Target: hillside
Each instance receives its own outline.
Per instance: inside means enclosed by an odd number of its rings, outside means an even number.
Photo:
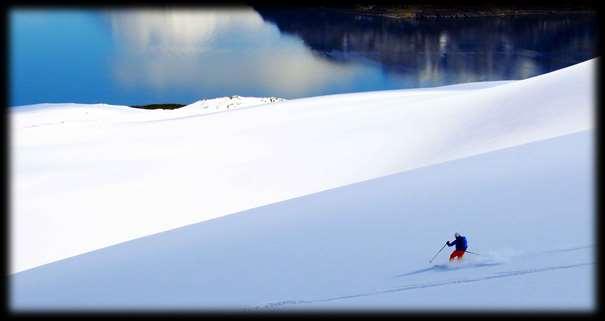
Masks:
[[[376,178],[586,130],[593,128],[593,70],[597,60],[591,60],[571,67],[521,81],[469,84],[436,88],[360,93],[315,97],[253,106],[224,112],[200,113],[184,107],[176,110],[140,110],[123,106],[63,104],[11,107],[11,273],[18,272],[116,244],[242,211]]]
[[[424,310],[557,309],[566,311],[595,309],[595,256],[592,131],[577,133],[410,171],[257,208],[124,243],[15,274],[11,278],[11,304],[14,309],[104,309],[149,310],[160,309],[255,311],[326,310],[334,311],[419,309]],[[446,265],[448,249],[431,264],[427,262],[455,230],[469,237],[469,252],[461,265]]]

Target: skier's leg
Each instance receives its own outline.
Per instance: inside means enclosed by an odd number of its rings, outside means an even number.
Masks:
[[[457,256],[457,251],[453,251],[450,256],[449,259],[450,262],[455,260]]]
[[[463,255],[464,255],[464,251],[461,251],[455,250],[451,255],[449,260],[452,261],[456,260],[461,260]]]

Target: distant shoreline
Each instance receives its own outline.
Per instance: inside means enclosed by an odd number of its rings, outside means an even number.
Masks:
[[[596,11],[588,6],[560,7],[553,6],[533,7],[495,6],[483,5],[452,7],[436,5],[358,5],[353,7],[321,7],[325,10],[342,13],[369,16],[376,16],[397,19],[439,19],[443,18],[450,19],[468,18],[489,17],[516,17],[539,16],[576,15],[595,15]]]
[[[186,106],[186,104],[166,103],[168,104],[155,104],[137,105],[133,105],[129,106],[129,107],[141,109],[147,109],[151,110],[158,109],[168,109],[172,110],[173,109],[177,109]]]

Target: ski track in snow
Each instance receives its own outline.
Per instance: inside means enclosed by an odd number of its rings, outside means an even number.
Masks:
[[[493,266],[505,264],[501,262],[497,262],[491,263],[487,262],[485,263],[478,263],[469,265],[455,266],[449,266],[448,264],[444,264],[434,265],[428,268],[418,270],[394,276],[398,278],[418,274],[431,271],[438,272],[457,270],[471,268],[475,268]]]
[[[501,265],[507,263],[503,260],[499,260],[489,255],[483,255],[488,259],[484,262],[477,262],[460,266],[445,264],[438,264],[430,267],[401,274],[395,276],[395,278],[399,278],[403,277],[432,271],[437,272],[441,272],[464,269],[471,268],[476,268],[494,266]],[[523,258],[533,256],[533,257],[543,255],[569,252],[581,250],[594,248],[594,245],[584,245],[586,246],[581,246],[543,251],[537,251],[511,256],[511,258]]]
[[[594,248],[595,246],[596,245],[593,244],[589,245],[574,247],[558,249],[536,252],[530,252],[526,254],[520,255],[518,256],[521,257],[532,256],[548,254],[568,252],[581,250],[586,249]]]
[[[470,278],[451,279],[442,281],[434,282],[413,283],[393,288],[383,289],[363,293],[319,299],[303,300],[288,300],[273,302],[256,306],[251,309],[253,310],[274,309],[290,305],[308,304],[329,302],[378,295],[420,289],[459,284],[471,283],[495,279],[505,278],[565,269],[578,268],[595,264],[595,262],[583,262],[574,264],[549,266],[545,267],[495,272],[490,275],[486,275],[478,277]],[[457,267],[450,267],[446,265],[435,265],[428,268],[418,270],[398,275],[394,277],[401,277],[433,271],[434,272],[455,271],[461,269],[485,267],[502,265],[506,262],[478,262],[469,265]],[[594,248],[594,245],[581,246],[569,248],[527,253],[514,256],[519,258],[534,255],[560,253]]]
[[[304,304],[327,302],[350,299],[359,297],[370,296],[403,291],[450,285],[455,284],[469,283],[483,281],[493,279],[504,278],[536,273],[565,269],[576,268],[596,264],[593,262],[586,262],[570,265],[554,266],[521,270],[506,271],[502,272],[497,272],[491,275],[480,277],[448,280],[439,282],[435,282],[412,284],[389,289],[380,290],[358,294],[321,299],[309,300],[289,300],[270,303],[255,307],[256,310],[263,309],[269,309],[276,308],[287,305]]]

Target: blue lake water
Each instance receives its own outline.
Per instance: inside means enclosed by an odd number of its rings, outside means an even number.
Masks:
[[[522,79],[559,69],[596,57],[597,25],[595,16],[553,16],[549,17],[406,20],[362,16],[324,11],[289,10],[283,11],[243,7],[226,9],[209,8],[168,10],[147,9],[115,10],[50,10],[14,9],[9,14],[9,105],[14,106],[46,102],[105,103],[127,105],[159,103],[190,103],[199,99],[232,95],[253,96],[273,96],[292,98],[349,92],[405,88],[427,87],[474,81]]]

